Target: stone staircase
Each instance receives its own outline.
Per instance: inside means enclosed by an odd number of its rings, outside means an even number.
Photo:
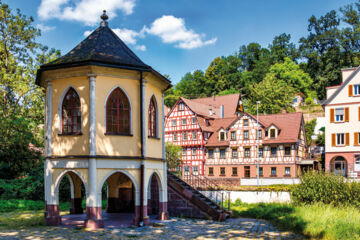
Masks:
[[[227,211],[222,208],[217,204],[184,181],[170,172],[168,172],[168,189],[169,195],[168,204],[168,208],[170,216],[174,216],[195,217],[205,218],[220,221],[222,221],[231,216],[231,212]]]

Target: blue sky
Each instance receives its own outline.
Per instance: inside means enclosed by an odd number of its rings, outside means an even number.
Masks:
[[[293,41],[297,43],[300,37],[307,35],[308,18],[312,15],[320,16],[329,11],[354,2],[354,0],[215,0],[173,0],[167,1],[159,0],[28,0],[2,0],[13,9],[20,8],[23,13],[29,16],[33,16],[37,25],[43,30],[39,41],[53,48],[60,49],[63,55],[69,51],[85,38],[86,34],[98,27],[100,21],[99,17],[103,9],[107,10],[110,17],[109,25],[144,62],[163,74],[169,74],[173,84],[177,83],[185,73],[200,69],[205,71],[211,61],[218,56],[225,56],[233,53],[242,45],[252,42],[257,42],[264,46],[268,46],[275,36],[285,32],[291,34]]]

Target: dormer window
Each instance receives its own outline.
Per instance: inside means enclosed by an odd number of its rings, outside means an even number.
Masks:
[[[193,125],[196,124],[196,118],[195,117],[191,119],[191,122]]]
[[[276,136],[276,130],[274,129],[270,129],[270,138],[275,138]]]
[[[206,120],[206,126],[210,126],[210,124],[209,120]]]
[[[225,133],[223,130],[221,133],[220,131],[220,141],[222,141],[226,140]]]
[[[182,103],[179,103],[178,107],[178,111],[184,111],[184,103],[180,102]]]

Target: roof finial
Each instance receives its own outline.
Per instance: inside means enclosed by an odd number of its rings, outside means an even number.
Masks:
[[[103,13],[100,18],[102,19],[101,23],[99,24],[103,27],[108,26],[108,22],[107,21],[109,17],[108,16],[106,13],[106,10],[103,10]]]

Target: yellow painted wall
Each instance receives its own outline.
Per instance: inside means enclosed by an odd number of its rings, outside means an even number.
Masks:
[[[58,79],[52,80],[53,91],[52,92],[52,154],[56,156],[73,155],[89,155],[89,105],[89,81],[87,75],[82,77],[71,77],[63,79]],[[61,126],[59,109],[59,105],[62,97],[65,93],[69,86],[73,86],[80,96],[81,107],[82,117],[82,123],[81,127],[82,135],[78,136],[63,136],[59,135],[60,126]]]
[[[96,79],[96,151],[97,155],[124,156],[140,156],[140,109],[140,95],[139,91],[140,85],[138,80],[128,79],[113,77],[97,76]],[[131,129],[133,136],[128,136],[106,135],[105,116],[105,109],[107,96],[118,86],[120,86],[129,98],[131,105],[131,112],[132,116]]]
[[[140,169],[98,169],[97,172],[97,188],[98,190],[102,188],[102,183],[106,181],[106,177],[109,173],[114,171],[117,170],[122,170],[126,172],[132,176],[135,179],[136,183],[134,182],[138,187],[138,191],[140,191]],[[109,175],[108,177],[110,177]]]
[[[162,95],[161,88],[159,88],[157,80],[151,76],[146,78],[147,81],[145,89],[145,103],[146,101],[145,107],[146,115],[145,113],[146,136],[146,157],[162,158],[162,133],[163,129],[162,122],[163,115],[162,108]],[[157,121],[158,133],[158,139],[150,138],[148,136],[148,126],[149,116],[148,116],[150,100],[154,94],[156,100],[157,106],[158,117]]]

